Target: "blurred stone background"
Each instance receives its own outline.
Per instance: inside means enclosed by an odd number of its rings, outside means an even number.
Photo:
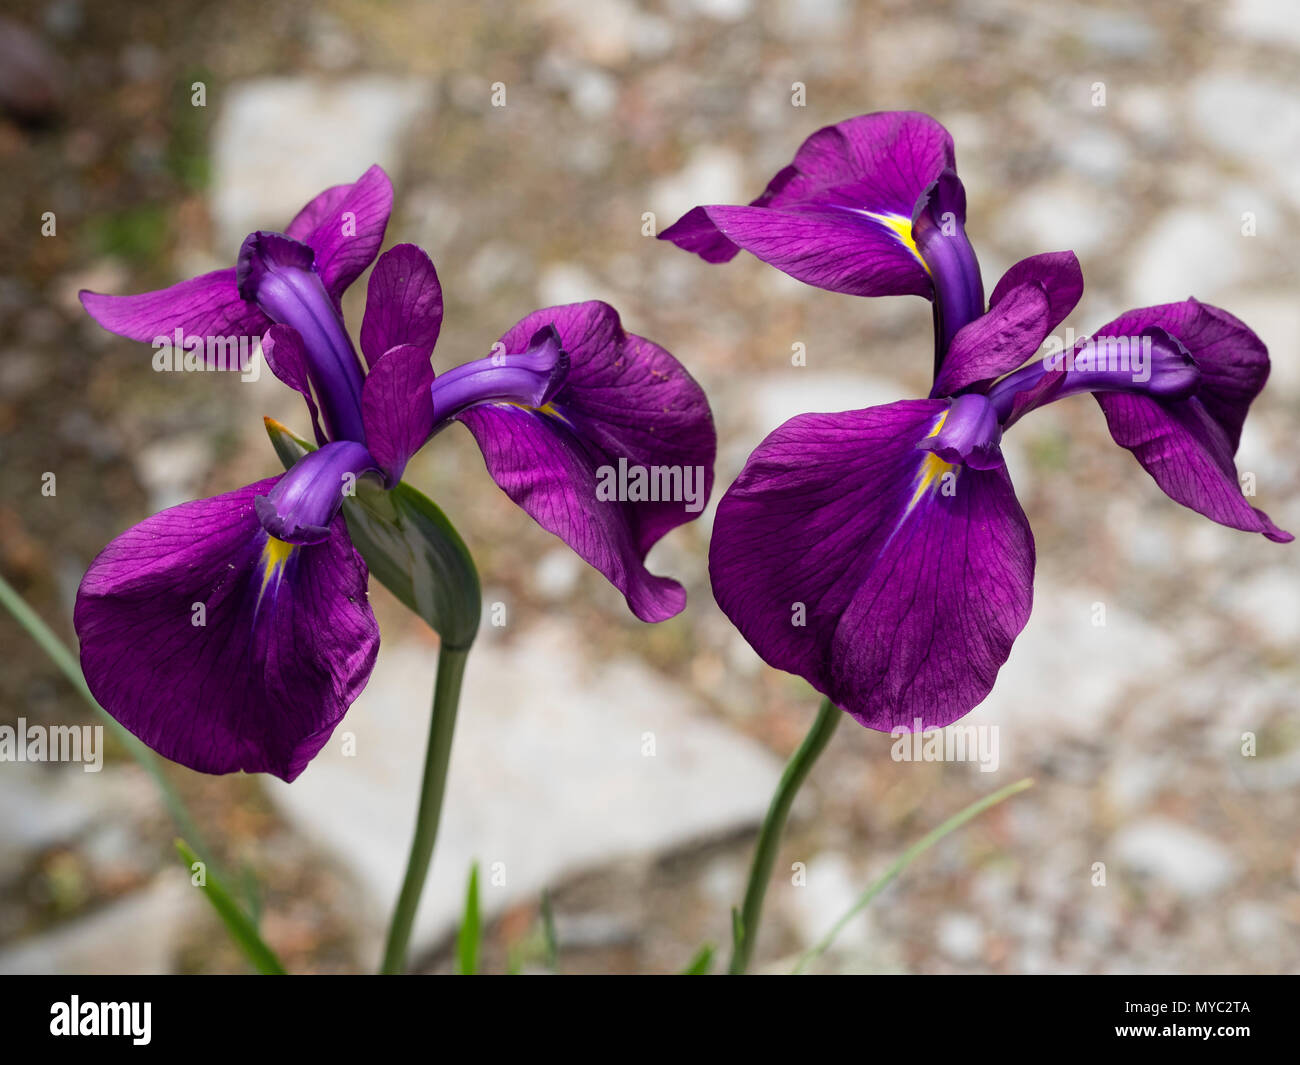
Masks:
[[[719,493],[764,434],[798,411],[844,409],[920,394],[928,387],[930,311],[921,299],[863,300],[808,289],[746,256],[715,268],[641,234],[644,211],[662,228],[695,203],[749,200],[816,127],[867,111],[908,107],[934,113],[954,134],[987,288],[1016,259],[1042,250],[1076,249],[1090,287],[1068,325],[1087,333],[1125,308],[1194,296],[1230,308],[1269,343],[1275,370],[1244,434],[1238,466],[1257,475],[1258,502],[1282,527],[1299,527],[1300,263],[1300,23],[1287,0],[1141,4],[799,0],[554,0],[534,4],[228,0],[227,4],[11,0],[0,28],[0,479],[0,569],[66,639],[79,576],[108,538],[159,508],[275,473],[260,416],[306,426],[298,400],[274,381],[152,373],[149,348],[107,335],[79,311],[76,290],[139,292],[230,263],[247,230],[282,227],[308,195],[382,162],[398,190],[388,240],[420,242],[437,262],[447,303],[437,368],[482,355],[511,323],[537,306],[595,297],[615,303],[628,327],[672,349],[711,394],[719,430]],[[967,803],[1027,774],[1038,784],[930,852],[845,932],[824,970],[915,972],[1295,971],[1300,968],[1300,567],[1294,549],[1219,527],[1170,502],[1107,434],[1096,404],[1081,396],[1025,421],[1008,444],[1010,468],[1038,540],[1036,611],[992,695],[967,722],[1000,726],[1000,768],[891,761],[890,738],[844,723],[806,790],[779,860],[758,961],[782,972],[905,846]],[[686,613],[656,628],[634,622],[613,590],[495,489],[469,436],[453,430],[413,462],[407,477],[442,504],[476,553],[488,603],[506,604],[508,625],[481,631],[462,709],[443,833],[416,940],[419,967],[444,971],[469,862],[483,865],[489,968],[533,958],[540,892],[552,893],[565,971],[675,971],[703,941],[725,944],[757,824],[780,766],[809,723],[817,700],[803,682],[765,668],[712,603],[705,564],[710,514],[655,548],[651,566],[687,583]],[[225,858],[261,881],[263,934],[296,971],[373,967],[410,833],[436,644],[374,584],[385,644],[373,681],[340,730],[357,736],[353,759],[333,745],[295,784],[171,772]],[[0,764],[0,971],[241,971],[242,963],[171,853],[172,829],[146,777],[117,749],[98,776],[73,765]],[[6,614],[0,720],[89,722],[84,706]],[[344,309],[356,329],[365,287],[356,285]],[[39,491],[45,471],[58,474],[56,497]],[[792,863],[806,863],[806,887],[789,882]]]

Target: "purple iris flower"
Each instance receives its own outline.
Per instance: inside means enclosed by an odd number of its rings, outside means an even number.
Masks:
[[[1245,325],[1223,310],[1192,300],[1130,311],[1068,348],[1049,345],[1049,355],[1026,363],[1079,300],[1084,282],[1073,252],[1038,255],[1014,265],[995,287],[988,311],[956,329],[929,397],[842,413],[797,415],[759,444],[718,507],[709,558],[714,593],[723,610],[767,663],[802,676],[864,725],[884,731],[945,726],[982,702],[1030,615],[1035,548],[1030,528],[1013,490],[999,447],[1003,432],[1038,407],[1081,391],[1095,394],[1115,442],[1129,450],[1169,497],[1220,523],[1283,542],[1293,539],[1244,499],[1233,460],[1249,405],[1262,388],[1269,370],[1266,348]]]
[[[1031,611],[1034,544],[999,451],[1001,434],[1028,412],[1078,391],[1096,394],[1115,440],[1130,451],[1170,497],[1223,524],[1282,541],[1293,539],[1243,498],[1233,461],[1246,411],[1268,376],[1267,350],[1251,331],[1228,313],[1193,300],[1130,312],[1050,359],[1027,362],[1079,301],[1084,282],[1073,252],[1039,255],[1018,263],[997,283],[986,313],[978,262],[964,231],[965,203],[950,136],[933,118],[913,111],[864,115],[815,132],[750,206],[697,206],[660,236],[712,262],[728,261],[742,248],[800,280],[828,290],[866,296],[916,293],[934,301],[936,381],[929,397],[848,413],[799,415],[761,442],[718,507],[709,562],[715,597],[766,662],[801,676],[870,728],[942,727],[965,714],[985,697]]]
[[[861,296],[917,294],[933,301],[937,367],[958,329],[982,313],[984,296],[978,261],[965,232],[966,203],[964,187],[957,176],[953,142],[947,131],[930,116],[916,112],[880,112],[857,117],[817,131],[800,146],[792,163],[772,178],[765,191],[747,206],[699,206],[690,211],[659,236],[713,263],[729,261],[742,248],[799,280],[824,289]]]
[[[181,333],[200,338],[257,337],[275,375],[305,397],[319,445],[283,475],[158,513],[114,539],[92,563],[79,589],[74,618],[86,681],[103,707],[159,754],[204,772],[264,771],[292,781],[320,750],[369,678],[380,638],[367,596],[368,567],[352,543],[340,507],[359,477],[395,487],[409,458],[436,432],[458,420],[475,435],[492,478],[525,510],[609,579],[643,621],[665,620],[683,609],[686,593],[674,580],[650,574],[643,563],[650,547],[670,530],[698,515],[681,498],[610,498],[597,490],[607,468],[623,463],[692,469],[707,500],[716,444],[710,409],[702,390],[668,351],[623,330],[614,308],[593,302],[535,311],[509,330],[491,355],[436,377],[429,361],[442,321],[442,294],[433,264],[420,248],[401,243],[378,257],[370,276],[358,356],[340,314],[341,293],[376,259],[391,209],[392,187],[382,169],[373,166],[356,183],[327,190],[305,207],[283,233],[257,232],[246,238],[236,265],[156,292],[124,297],[82,293],[86,310],[108,330],[142,342]]]

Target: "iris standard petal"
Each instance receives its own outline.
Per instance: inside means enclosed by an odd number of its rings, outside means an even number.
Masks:
[[[1037,351],[1050,330],[1050,304],[1046,291],[1040,283],[1031,281],[1017,286],[1006,293],[989,312],[967,324],[955,335],[941,364],[931,393],[933,397],[951,396],[968,389],[981,391],[997,378],[1018,368]]]
[[[427,348],[422,345],[401,345],[390,349],[374,363],[363,384],[362,407],[368,449],[386,476],[386,483],[390,488],[399,481],[408,461],[431,436],[434,425],[434,404],[429,389],[435,379]]]
[[[643,338],[623,331],[616,311],[604,303],[590,302],[540,310],[520,321],[502,339],[505,357],[535,349],[545,330],[554,329],[570,364],[563,382],[540,407],[513,401],[483,402],[456,415],[476,437],[491,475],[507,494],[547,530],[554,533],[623,592],[633,613],[645,621],[659,621],[678,613],[684,605],[685,592],[677,582],[648,573],[643,562],[648,549],[672,528],[699,516],[711,492],[716,441],[711,413],[701,388],[669,353]]]
[[[990,300],[990,308],[994,308],[1020,286],[1032,282],[1041,285],[1049,301],[1047,325],[1045,333],[1049,333],[1061,323],[1077,305],[1085,288],[1081,267],[1073,250],[1031,256],[1019,261],[1007,270],[995,287]]]
[[[392,207],[393,191],[391,181],[381,167],[373,164],[354,184],[330,188],[306,205],[285,231],[286,235],[311,247],[315,254],[315,264],[325,286],[335,300],[373,261],[381,246]]]
[[[349,541],[342,517],[335,517],[324,543],[295,547],[269,537],[257,519],[253,499],[274,489],[275,477],[217,497],[187,503],[157,514],[119,536],[93,561],[79,589],[74,617],[86,681],[99,703],[136,736],[164,756],[204,773],[267,772],[292,781],[326,742],[367,681],[377,653],[379,634],[366,594],[367,568]]]
[[[371,367],[391,348],[407,345],[422,348],[426,358],[431,352],[438,337],[443,316],[442,292],[434,265],[425,252],[414,244],[398,244],[380,256],[368,281],[367,302],[360,335],[361,349]]]
[[[742,247],[793,276],[816,286],[857,295],[913,294],[930,297],[933,290],[927,269],[912,238],[912,219],[919,198],[944,170],[955,166],[951,137],[933,118],[916,112],[883,112],[860,116],[817,131],[802,144],[792,163],[775,176],[764,192],[747,207],[707,206],[695,208],[659,236],[714,263],[728,260]]]
[[[948,404],[937,400],[917,400],[846,413],[800,415],[778,428],[757,448],[719,505],[710,549],[710,572],[718,604],[767,663],[802,676],[867,727],[885,730],[943,726],[964,715],[987,695],[1031,609],[1034,550],[1030,529],[1003,467],[985,471],[952,466],[916,445],[941,428]]]
[[[209,273],[184,281],[165,289],[127,296],[113,296],[82,290],[78,297],[86,310],[104,329],[126,338],[151,343],[163,337],[174,344],[176,331],[180,329],[182,337],[208,339],[261,335],[271,321],[256,305],[242,300],[237,287],[235,270],[231,268]]]

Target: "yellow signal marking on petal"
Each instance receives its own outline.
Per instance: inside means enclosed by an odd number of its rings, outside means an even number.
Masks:
[[[891,230],[897,238],[913,255],[920,264],[930,273],[928,265],[923,258],[913,237],[911,220],[902,216],[863,210],[861,213]]]
[[[258,597],[259,605],[263,594],[274,577],[277,581],[285,565],[294,552],[296,545],[282,541],[268,534],[267,541],[263,548],[262,555],[263,575]]]
[[[515,407],[519,409],[552,417],[572,427],[572,423],[549,402],[539,407],[511,400],[502,400],[498,405]]]
[[[946,462],[933,452],[926,451],[915,482],[915,489],[904,513],[905,518],[920,501],[946,473],[957,468],[955,464]],[[940,432],[946,419],[948,411],[944,409],[926,438],[932,438]]]

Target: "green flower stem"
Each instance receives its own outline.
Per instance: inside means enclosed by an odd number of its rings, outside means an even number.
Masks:
[[[824,699],[811,728],[786,766],[766,814],[757,843],[751,867],[742,909],[733,922],[733,951],[728,973],[734,975],[744,974],[751,960],[756,943],[764,899],[790,809],[795,797],[815,762],[827,745],[843,713],[829,699]]]
[[[797,975],[827,950],[846,924],[859,913],[915,859],[943,838],[993,806],[1031,787],[1034,781],[1030,778],[1024,778],[973,803],[931,831],[906,850],[859,898],[820,941],[802,955],[793,972]]]
[[[160,761],[153,752],[100,706],[88,687],[78,662],[72,653],[18,593],[0,576],[0,601],[65,676],[85,701],[117,737],[134,760],[146,770],[156,785],[179,833],[214,870],[215,864],[183,801],[166,776]]]
[[[415,831],[404,879],[388,933],[381,973],[396,974],[404,970],[408,945],[416,913],[433,854],[438,830],[462,681],[469,651],[445,646],[440,650],[427,749]]]

